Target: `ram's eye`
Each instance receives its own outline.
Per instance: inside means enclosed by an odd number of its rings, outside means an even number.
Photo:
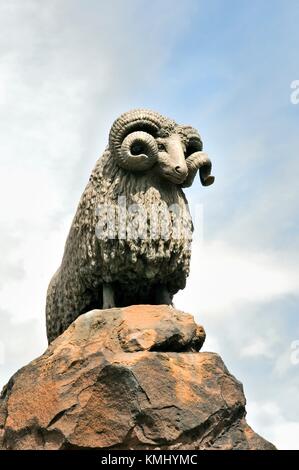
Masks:
[[[165,145],[162,143],[158,143],[158,150],[161,151],[165,151],[166,149]]]

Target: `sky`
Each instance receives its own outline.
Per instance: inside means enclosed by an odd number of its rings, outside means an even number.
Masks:
[[[213,162],[214,186],[202,188],[198,179],[186,193],[192,209],[201,208],[202,218],[196,217],[191,269],[186,289],[175,296],[175,306],[193,314],[206,329],[207,339],[203,350],[220,353],[229,370],[243,383],[247,401],[248,423],[260,434],[281,449],[299,449],[299,333],[298,310],[299,286],[299,188],[298,184],[299,164],[299,99],[294,99],[296,81],[299,77],[299,5],[297,0],[248,1],[218,0],[127,0],[98,1],[94,0],[0,0],[0,248],[0,388],[16,370],[44,352],[47,346],[44,313],[47,284],[60,263],[71,220],[95,162],[105,148],[111,122],[123,112],[138,107],[151,108],[182,123],[199,128],[206,150]]]

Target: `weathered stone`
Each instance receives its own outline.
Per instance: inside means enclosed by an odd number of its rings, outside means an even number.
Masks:
[[[274,449],[272,445],[253,432],[245,422],[245,400],[242,385],[229,373],[218,354],[198,352],[204,340],[204,329],[196,325],[191,316],[167,306],[138,305],[126,308],[106,310],[95,310],[81,316],[58,338],[52,343],[44,354],[17,372],[3,390],[0,402],[0,448],[9,449],[96,449],[104,448],[136,449]]]
[[[202,151],[203,147],[201,136],[195,128],[180,124],[154,111],[143,109],[135,109],[125,113],[115,120],[109,132],[109,142],[102,156],[98,159],[81,198],[67,238],[61,265],[52,278],[47,291],[46,312],[47,335],[49,343],[59,336],[78,316],[95,308],[106,309],[137,304],[172,304],[173,295],[185,286],[190,269],[191,243],[193,224],[183,187],[190,187],[198,173],[203,186],[210,186],[215,180],[211,174],[212,164],[207,154]]]

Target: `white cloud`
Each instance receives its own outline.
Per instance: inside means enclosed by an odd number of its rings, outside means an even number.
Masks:
[[[3,342],[1,340],[0,343],[0,365],[4,364],[5,360],[5,346]]]
[[[192,251],[191,272],[186,289],[175,297],[175,304],[180,308],[192,311],[205,311],[212,315],[224,315],[234,314],[241,306],[271,301],[299,291],[299,273],[291,266],[282,266],[277,252],[265,254],[247,251],[232,247],[220,241],[206,242],[202,243],[194,243]]]
[[[247,409],[250,417],[249,422],[250,426],[252,426],[254,430],[276,445],[279,450],[299,450],[299,422],[287,420],[283,415],[281,407],[276,402],[266,402],[262,403],[256,402],[252,402],[247,405]]]
[[[263,356],[267,358],[272,358],[273,354],[271,350],[271,347],[264,338],[258,337],[260,338],[255,338],[254,341],[249,344],[245,345],[241,350],[240,353],[241,357],[256,357]]]
[[[284,345],[283,340],[278,328],[268,324],[268,328],[258,334],[255,334],[251,339],[240,345],[240,357],[249,358],[261,358],[268,359],[277,360],[277,357]]]
[[[222,354],[221,345],[217,337],[210,334],[208,334],[206,338],[205,342],[202,348],[202,351],[215,352],[220,355]],[[199,318],[198,321],[199,322],[200,322]]]
[[[44,322],[42,317],[30,320],[24,319],[22,321],[14,322],[11,315],[1,308],[0,311],[0,330],[1,334],[0,341],[0,389],[19,368],[25,366],[28,362],[42,354],[46,348],[46,338],[44,332]],[[23,308],[20,300],[19,305],[19,310]]]

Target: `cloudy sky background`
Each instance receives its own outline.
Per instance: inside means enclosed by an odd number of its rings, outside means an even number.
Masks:
[[[198,126],[214,164],[215,186],[202,189],[199,182],[186,192],[192,208],[201,203],[204,224],[196,223],[191,275],[185,291],[177,295],[175,305],[192,313],[205,326],[208,336],[205,349],[220,353],[230,371],[243,382],[248,403],[248,422],[255,430],[281,448],[299,449],[299,354],[295,348],[299,337],[298,306],[299,288],[298,185],[299,163],[299,106],[291,103],[291,83],[299,78],[299,5],[296,0],[248,1],[152,0],[112,0],[108,2],[92,0],[0,0],[0,242],[1,252],[0,275],[0,387],[19,368],[44,351],[46,347],[44,312],[46,289],[50,278],[59,265],[71,220],[94,163],[105,147],[110,124],[119,114],[133,107],[150,107],[181,122]]]

